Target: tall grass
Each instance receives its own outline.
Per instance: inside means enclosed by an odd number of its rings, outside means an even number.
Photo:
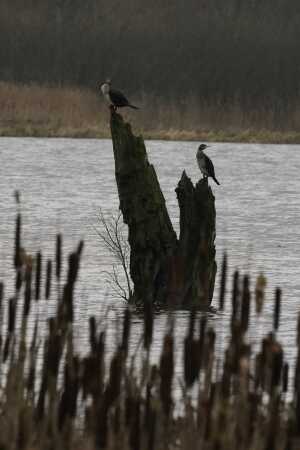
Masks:
[[[74,137],[78,136],[85,137],[100,136],[107,135],[108,130],[107,123],[101,119],[103,109],[100,101],[94,93],[86,89],[39,86],[35,84],[29,85],[17,85],[9,83],[0,82],[0,135],[23,136],[69,136]]]
[[[192,310],[184,342],[183,363],[184,373],[181,385],[181,400],[174,399],[174,324],[171,319],[165,333],[159,362],[156,366],[151,363],[150,353],[152,344],[154,315],[151,305],[145,306],[143,334],[136,354],[130,353],[130,337],[133,311],[125,310],[122,329],[109,363],[107,364],[106,333],[93,316],[89,318],[89,347],[84,355],[79,355],[73,338],[74,308],[76,301],[74,294],[83,248],[82,241],[68,257],[66,280],[62,280],[62,236],[57,236],[55,261],[44,262],[42,252],[32,256],[24,249],[22,237],[22,219],[19,213],[16,220],[15,246],[13,260],[15,271],[15,294],[8,300],[6,296],[4,283],[0,283],[0,306],[1,332],[0,449],[98,449],[163,450],[167,449],[279,450],[298,450],[300,446],[300,320],[297,337],[298,355],[294,379],[284,358],[284,350],[275,335],[280,325],[281,293],[278,288],[275,295],[273,330],[263,338],[259,352],[255,355],[247,338],[250,316],[250,311],[256,301],[257,316],[263,313],[265,279],[259,277],[254,294],[249,289],[249,277],[234,273],[231,300],[228,293],[227,258],[222,261],[220,304],[222,310],[231,307],[231,337],[224,353],[222,370],[216,371],[215,331],[209,326],[205,315]],[[48,320],[48,329],[43,339],[38,338],[40,323],[36,321],[34,331],[29,340],[28,324],[32,302],[47,302],[53,283],[57,294],[56,314]],[[42,359],[42,373],[37,372],[39,351]],[[42,273],[46,273],[45,290],[41,287]],[[138,355],[143,363],[139,366],[134,364]],[[2,319],[8,307],[5,328]],[[178,401],[182,402],[183,410],[178,412]]]
[[[229,105],[224,106],[221,102],[207,103],[188,96],[184,102],[173,99],[166,100],[146,94],[142,94],[133,100],[141,107],[139,111],[132,112],[128,110],[123,112],[134,124],[136,130],[148,138],[183,140],[198,140],[248,142],[300,143],[300,104],[286,113],[284,125],[277,126],[274,117],[274,112],[263,107],[246,110],[236,101],[232,101]],[[4,82],[0,82],[0,135],[5,136],[92,137],[109,137],[109,112],[102,97],[97,90],[71,87],[62,87],[40,86],[35,84],[23,85]]]

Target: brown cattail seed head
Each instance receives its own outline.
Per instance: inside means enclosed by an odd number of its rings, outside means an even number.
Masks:
[[[14,261],[14,265],[16,269],[19,269],[21,266],[22,265],[20,252],[21,252],[21,214],[19,213],[16,218],[15,240],[15,248]]]
[[[27,317],[30,311],[31,298],[32,294],[31,286],[32,282],[32,271],[31,266],[26,266],[25,278],[25,282],[24,301],[24,316]]]
[[[282,390],[285,394],[288,390],[289,372],[289,364],[287,363],[285,363],[283,367],[282,385]]]
[[[276,288],[275,297],[274,313],[273,322],[273,327],[275,331],[277,331],[279,327],[280,314],[281,308],[281,292],[280,288]]]
[[[241,327],[243,332],[246,332],[248,328],[249,323],[250,309],[250,299],[249,282],[249,278],[246,274],[244,277],[243,284],[242,302],[241,321]]]
[[[51,289],[52,271],[52,262],[53,261],[49,260],[47,262],[46,276],[46,280],[45,295],[46,300],[48,300],[51,294]]]
[[[129,343],[130,329],[131,321],[131,317],[130,310],[128,307],[125,311],[123,323],[122,343],[121,347],[125,354],[126,355],[127,355]]]
[[[62,251],[62,238],[61,234],[58,234],[56,237],[56,278],[59,279],[60,279],[61,271]]]
[[[296,343],[299,349],[300,349],[300,313],[298,313],[297,329],[297,341]]]
[[[256,312],[259,316],[261,314],[263,307],[265,297],[266,279],[262,273],[257,277],[256,283],[255,294]]]
[[[231,319],[232,323],[236,320],[237,312],[238,312],[239,300],[239,296],[240,292],[239,291],[239,272],[237,271],[235,271],[233,279],[232,299],[232,315]]]
[[[35,299],[37,302],[40,298],[40,293],[41,279],[42,261],[42,257],[41,252],[38,252],[36,258],[36,269],[35,288]]]
[[[226,290],[226,285],[227,265],[227,257],[226,252],[223,257],[222,267],[221,276],[220,296],[219,301],[219,310],[222,311],[224,310],[224,306]]]

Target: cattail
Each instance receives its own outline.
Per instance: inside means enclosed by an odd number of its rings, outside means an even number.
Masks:
[[[250,309],[250,298],[249,283],[249,279],[248,275],[244,275],[243,285],[242,300],[241,321],[241,328],[243,332],[246,332],[248,328],[249,323]]]
[[[75,283],[77,278],[79,267],[79,257],[80,253],[74,252],[69,255],[69,264],[67,280],[67,284],[71,286],[73,286]]]
[[[224,398],[228,398],[230,394],[231,374],[231,368],[230,353],[228,349],[227,349],[225,353],[225,358],[223,366],[223,371],[221,387],[221,391]]]
[[[68,270],[67,281],[64,287],[63,300],[63,313],[62,317],[63,317],[69,322],[73,322],[73,296],[74,288],[78,273],[79,267],[79,260],[80,258],[78,252],[74,252],[69,255],[69,266]]]
[[[20,194],[18,190],[15,190],[14,193],[15,200],[17,205],[20,205]]]
[[[156,415],[153,406],[152,397],[153,399],[152,388],[156,385],[156,381],[158,374],[158,369],[156,365],[152,365],[149,379],[147,383],[146,390],[146,398],[144,412],[145,412],[144,419],[144,426],[145,430],[148,430],[149,435],[149,439],[148,443],[151,449],[154,442],[155,428],[155,423]],[[152,442],[152,444],[149,443]]]
[[[129,436],[129,442],[131,450],[138,450],[140,449],[141,439],[140,418],[140,398],[137,397],[134,401],[133,415],[133,419],[131,423],[130,431]]]
[[[204,368],[206,375],[206,382],[210,382],[211,372],[214,356],[215,346],[216,334],[214,329],[210,327],[207,331],[205,341],[205,351]]]
[[[214,352],[214,351],[216,336],[215,330],[213,328],[209,328],[207,332],[207,345],[210,352]]]
[[[273,327],[275,331],[277,331],[279,327],[280,314],[281,308],[281,290],[280,288],[276,288],[275,297],[275,303],[273,321]]]
[[[116,436],[119,433],[121,425],[121,410],[119,405],[117,405],[114,410],[113,417],[113,432]]]
[[[153,314],[153,307],[152,303],[150,299],[146,299],[146,301],[144,305],[144,348],[149,351],[152,342],[153,328],[153,323],[154,319]]]
[[[8,325],[8,334],[13,334],[15,330],[16,316],[16,299],[17,298],[13,297],[9,300],[9,306]]]
[[[203,314],[200,320],[199,335],[199,340],[200,346],[203,350],[205,340],[205,336],[207,324],[207,316]]]
[[[239,294],[239,272],[235,270],[233,280],[232,299],[232,312],[231,323],[235,323],[234,322],[236,319],[237,314],[238,310]]]
[[[24,308],[23,313],[24,317],[27,317],[30,311],[31,297],[31,293],[32,293],[31,289],[32,279],[32,270],[31,266],[26,266],[25,278],[25,282],[24,301]]]
[[[31,441],[30,432],[30,425],[31,425],[30,421],[30,417],[27,412],[25,407],[24,409],[20,409],[18,416],[18,429],[16,439],[16,448],[19,450],[27,450],[30,445],[30,439]]]
[[[148,441],[147,450],[153,450],[156,448],[155,445],[156,428],[157,420],[157,415],[155,410],[153,409],[150,410],[148,425],[147,427],[148,435]]]
[[[13,334],[15,329],[16,311],[16,300],[14,297],[9,300],[8,321],[7,330],[7,334],[3,352],[3,359],[4,363],[7,360],[9,353],[11,338],[12,334]]]
[[[20,268],[22,264],[21,257],[21,215],[22,214],[18,213],[16,219],[15,239],[15,247],[14,262],[14,266],[17,270],[18,269]]]
[[[160,360],[160,397],[164,413],[168,418],[170,413],[172,405],[172,385],[174,370],[174,348],[173,337],[171,334],[167,334],[164,339],[163,347]]]
[[[56,322],[54,317],[50,317],[48,320],[48,324],[49,336],[52,337],[54,336],[55,330]]]
[[[298,313],[297,324],[297,337],[296,335],[297,340],[296,343],[298,348],[300,349],[300,313]]]
[[[81,240],[78,245],[77,252],[77,253],[79,257],[81,256],[84,245],[84,241],[82,240]]]
[[[22,280],[23,282],[22,276],[22,272],[21,270],[17,270],[15,276],[16,276],[15,287],[17,292],[19,292],[22,286]]]
[[[262,357],[262,353],[258,353],[255,358],[255,365],[254,380],[254,384],[256,391],[261,385],[262,387],[264,383],[263,370]]]
[[[97,411],[96,420],[97,425],[95,428],[95,448],[101,450],[99,449],[103,449],[107,447],[108,429],[108,410],[105,403],[97,406],[96,413]]]
[[[53,261],[49,260],[47,262],[46,276],[46,280],[45,295],[46,300],[48,300],[51,294],[51,289],[52,271],[52,262]]]
[[[129,308],[126,308],[124,316],[123,325],[122,342],[121,347],[125,355],[127,355],[128,351],[129,340],[130,332],[131,319],[130,310]]]
[[[227,257],[226,253],[224,253],[222,265],[221,278],[220,292],[219,303],[219,310],[222,311],[224,310],[224,306],[226,290],[226,285],[227,265]]]
[[[41,252],[38,252],[36,258],[36,269],[35,288],[35,299],[37,302],[40,298],[40,291],[41,279],[42,261],[42,257]]]
[[[205,337],[207,322],[207,317],[204,315],[203,315],[200,320],[199,335],[199,371],[201,370],[203,361],[205,345]]]
[[[78,376],[79,366],[79,362],[78,357],[74,356],[70,362],[65,363],[65,367],[64,388],[59,405],[58,412],[58,427],[61,431],[63,427],[67,418],[73,419],[76,415],[77,405],[77,399],[79,387],[79,380]]]
[[[295,422],[297,433],[299,436],[300,424],[300,390],[298,390],[296,394],[295,403]],[[295,449],[295,446],[294,447]]]
[[[282,390],[285,394],[288,390],[289,374],[289,364],[286,362],[283,367],[282,384]]]
[[[91,316],[89,319],[89,335],[90,345],[92,353],[96,352],[97,346],[96,326],[96,320],[94,316]]]
[[[272,373],[271,386],[271,390],[272,390],[278,386],[280,382],[283,366],[283,350],[281,346],[278,342],[275,342],[272,348]]]
[[[126,427],[129,427],[132,420],[133,413],[134,407],[134,396],[133,392],[132,385],[129,379],[126,379],[125,399],[124,402],[124,422]]]
[[[119,397],[121,390],[122,371],[123,365],[123,356],[121,348],[118,348],[113,357],[111,361],[109,379],[108,384],[105,395],[106,397],[106,401],[107,409],[111,408],[110,407]]]
[[[187,388],[191,386],[194,380],[193,376],[192,375],[192,355],[193,333],[193,326],[194,320],[193,313],[191,313],[190,320],[190,324],[187,336],[185,337],[184,344],[184,377]]]
[[[216,393],[216,384],[212,383],[209,395],[208,406],[206,414],[206,419],[204,435],[205,440],[208,441],[211,436],[212,425],[213,415],[213,410],[215,401]]]
[[[48,385],[49,378],[48,375],[49,361],[48,357],[49,345],[49,341],[47,338],[44,343],[44,353],[42,373],[40,387],[35,413],[35,415],[37,422],[41,422],[44,417],[45,411],[45,402]],[[52,318],[48,320],[52,320],[53,321],[55,320]]]
[[[189,326],[188,333],[184,341],[184,377],[187,388],[191,386],[197,378],[199,373],[201,361],[201,357],[200,346],[199,341],[194,339],[194,331],[195,315],[195,311],[192,311],[190,315],[190,321]]]
[[[36,319],[35,324],[34,331],[30,347],[30,362],[29,371],[27,379],[27,388],[28,392],[33,394],[34,393],[34,389],[36,376],[36,352],[37,348],[38,326],[38,319]]]
[[[298,352],[297,357],[295,369],[294,382],[294,394],[295,394],[300,391],[300,350],[298,347]]]
[[[255,296],[256,312],[259,316],[261,314],[263,307],[265,295],[266,281],[265,277],[262,273],[257,277],[255,291]]]
[[[0,284],[0,353],[2,349],[2,334],[3,316],[3,308],[4,290],[4,285],[1,281]]]
[[[4,297],[4,286],[3,282],[0,282],[0,320],[2,323],[2,304]]]
[[[62,238],[61,234],[57,234],[56,239],[56,278],[59,279],[60,279],[61,274],[61,270],[62,252]]]

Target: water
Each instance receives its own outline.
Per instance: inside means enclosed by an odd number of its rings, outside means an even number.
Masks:
[[[107,140],[44,139],[0,138],[1,171],[0,176],[0,279],[7,280],[12,274],[12,255],[16,207],[12,192],[17,189],[21,192],[23,223],[23,233],[26,248],[33,252],[42,249],[44,260],[54,255],[55,235],[61,231],[64,236],[64,256],[75,247],[80,239],[84,239],[85,245],[76,298],[76,340],[79,350],[85,351],[87,337],[86,328],[87,318],[93,314],[100,320],[107,314],[106,325],[110,334],[122,316],[125,305],[108,284],[104,271],[111,271],[113,260],[97,237],[96,228],[100,225],[97,218],[100,208],[104,214],[117,213],[118,201],[114,175],[114,166],[111,142]],[[237,268],[251,275],[252,283],[258,272],[263,271],[268,278],[267,299],[263,318],[250,331],[250,338],[255,342],[272,327],[273,295],[276,285],[283,288],[283,304],[279,336],[284,346],[289,361],[295,360],[295,335],[297,314],[299,310],[300,214],[299,188],[300,155],[298,146],[239,144],[214,144],[206,151],[214,162],[216,175],[222,186],[211,183],[216,198],[217,220],[217,260],[220,265],[224,249],[228,251],[230,275]],[[200,176],[195,159],[196,143],[186,142],[153,142],[146,142],[150,160],[155,166],[174,226],[178,231],[178,210],[175,189],[183,168],[195,183]],[[168,314],[159,314],[156,319],[152,355],[154,361],[158,359]],[[217,330],[218,347],[227,335],[227,318],[230,312],[228,307],[227,312],[210,316],[210,322]],[[185,332],[188,316],[187,311],[177,311],[176,315],[176,337],[179,343]],[[38,313],[43,320],[53,313],[54,302],[35,305],[34,315]],[[136,315],[132,333],[132,344],[137,345],[141,328],[141,319]],[[180,346],[176,347],[178,361],[176,375],[182,377]],[[213,304],[217,305],[217,288]],[[108,345],[114,345],[114,338],[108,341]],[[8,284],[7,295],[13,286]]]

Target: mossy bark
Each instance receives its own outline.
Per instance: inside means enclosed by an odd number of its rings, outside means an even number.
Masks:
[[[177,196],[180,210],[180,230],[178,254],[181,259],[183,283],[184,290],[181,294],[181,303],[186,304],[190,303],[191,299],[202,304],[210,304],[213,294],[217,266],[215,260],[215,247],[214,243],[216,234],[215,227],[216,214],[215,209],[215,200],[207,179],[200,179],[195,187],[184,171],[176,189]]]
[[[180,306],[195,304],[199,306],[209,305],[212,298],[216,270],[214,241],[215,237],[215,216],[214,197],[206,180],[200,180],[195,188],[184,172],[176,190],[180,209],[180,236],[178,241],[170,219],[154,168],[149,162],[143,138],[133,135],[130,125],[124,122],[119,114],[111,112],[111,129],[115,162],[115,173],[123,219],[128,226],[128,238],[131,250],[130,259],[130,274],[134,284],[134,298],[137,302],[154,301]]]

